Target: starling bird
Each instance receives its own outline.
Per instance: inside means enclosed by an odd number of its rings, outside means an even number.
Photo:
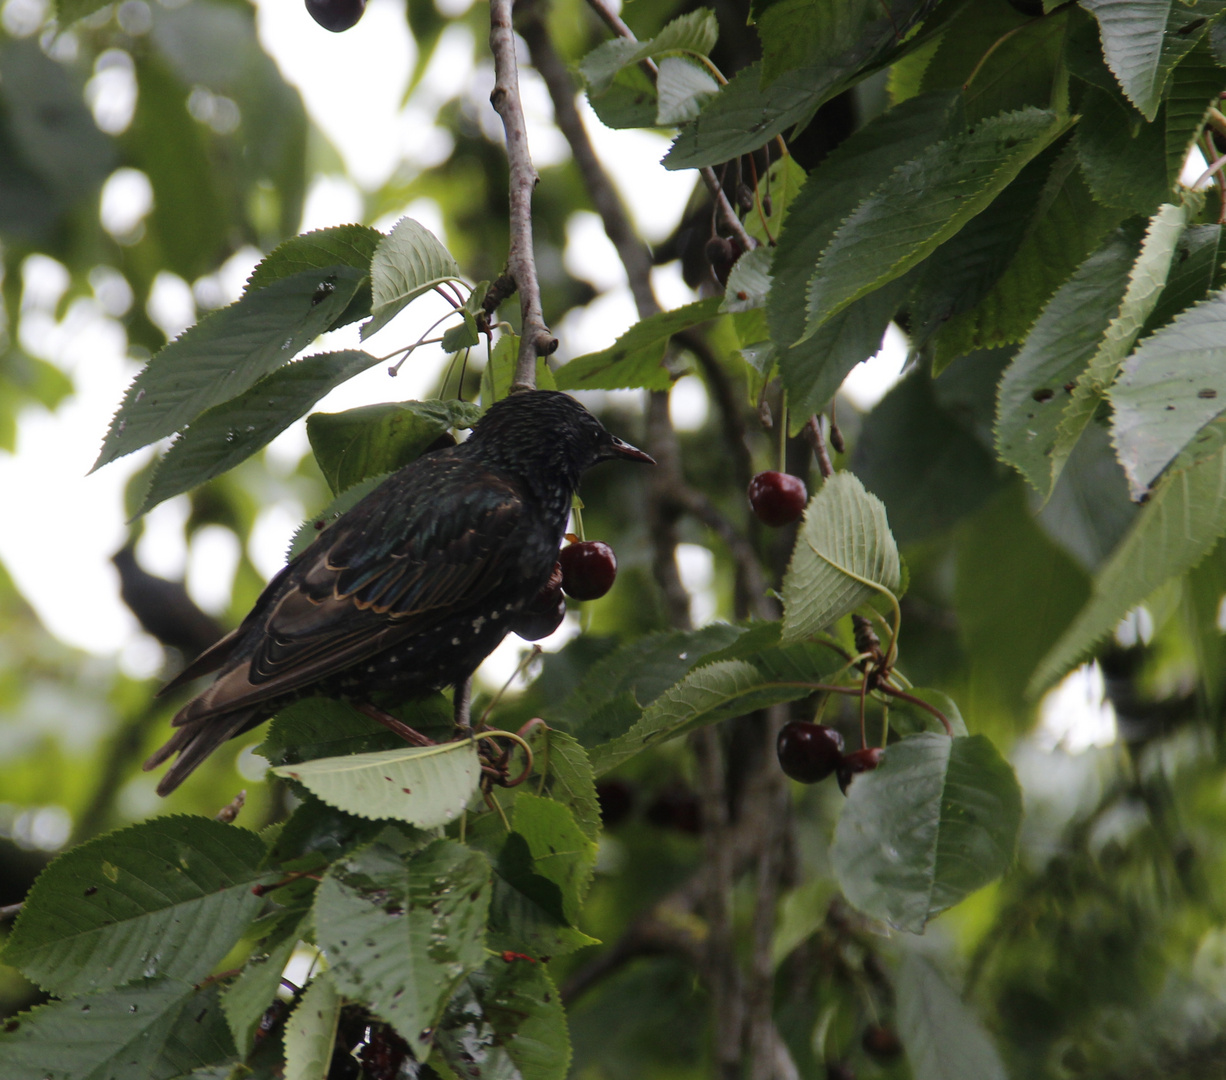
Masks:
[[[561,545],[573,495],[586,468],[613,457],[653,463],[648,455],[610,434],[585,408],[561,392],[535,391],[518,393],[490,407],[465,442],[428,453],[392,475],[335,522],[273,578],[241,625],[194,661],[162,690],[162,694],[215,670],[216,680],[180,710],[172,722],[179,731],[143,765],[147,771],[179,754],[156,789],[161,796],[173,791],[216,747],[262,722],[292,700],[317,693],[362,704],[402,702],[463,683],[510,630],[549,580]]]

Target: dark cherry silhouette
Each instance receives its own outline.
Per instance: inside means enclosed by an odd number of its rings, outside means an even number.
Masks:
[[[329,31],[338,33],[349,29],[359,21],[364,13],[367,0],[305,0],[306,9],[318,24]]]
[[[817,783],[835,772],[842,758],[843,740],[839,732],[828,727],[805,721],[791,721],[781,729],[777,738],[777,754],[780,765],[785,774],[793,779],[806,784]]]
[[[779,527],[795,522],[803,512],[809,496],[804,481],[795,476],[774,471],[763,471],[752,478],[748,490],[749,503],[754,513],[765,525]]]
[[[562,570],[562,589],[568,595],[579,600],[595,600],[607,594],[614,582],[617,570],[617,562],[614,552],[609,545],[599,541],[580,541],[571,544],[561,550],[559,560]]]

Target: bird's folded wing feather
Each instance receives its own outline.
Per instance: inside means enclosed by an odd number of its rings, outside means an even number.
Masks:
[[[250,620],[262,626],[263,635],[248,660],[227,671],[175,719],[179,725],[205,714],[228,711],[294,691],[353,666],[402,641],[432,630],[452,614],[476,607],[505,580],[517,561],[516,533],[524,519],[525,505],[513,485],[484,475],[470,484],[451,486],[398,507],[385,501],[376,512],[323,534],[299,559],[297,573],[283,576],[277,593],[262,597]],[[242,627],[239,632],[242,639],[255,627]]]

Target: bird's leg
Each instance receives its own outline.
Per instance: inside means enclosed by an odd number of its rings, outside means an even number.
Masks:
[[[464,734],[469,734],[471,727],[470,709],[471,703],[471,675],[455,685],[454,696],[454,721],[457,728]]]
[[[383,725],[409,743],[416,746],[429,746],[436,745],[434,741],[393,716],[369,704],[363,703],[353,703],[354,708],[365,715]]]

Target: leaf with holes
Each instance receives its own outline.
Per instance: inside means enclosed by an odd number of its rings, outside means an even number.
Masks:
[[[927,921],[1004,873],[1012,861],[1021,822],[1021,791],[1012,769],[986,737],[951,738],[943,734],[922,733],[888,746],[877,769],[855,777],[836,828],[831,857],[834,872],[847,899],[862,912],[913,933],[921,933]]]
[[[886,592],[896,595],[902,584],[902,571],[897,546],[890,531],[883,504],[849,471],[833,475],[809,501],[783,584],[784,616],[783,642],[788,643],[808,637],[864,603]]]
[[[333,863],[315,895],[314,917],[318,943],[332,961],[331,973],[338,989],[393,1025],[410,1044],[418,1060],[425,1059],[430,1031],[460,980],[485,962],[484,934],[490,893],[490,868],[483,856],[452,840],[438,840],[408,858],[382,843],[376,843]]]
[[[273,773],[299,782],[328,804],[364,818],[400,820],[421,828],[435,828],[455,819],[465,807],[481,775],[475,739],[463,739],[433,746],[413,747],[340,757],[320,758],[273,769]]]
[[[1121,374],[1109,393],[1113,408],[1113,439],[1135,500],[1146,494],[1160,473],[1204,427],[1226,409],[1226,296],[1220,293],[1188,310],[1139,345],[1136,351],[1125,361]]]
[[[1106,330],[1118,312],[1142,240],[1137,229],[1120,229],[1072,275],[1046,306],[1024,344],[1003,375],[997,394],[996,446],[1000,458],[1015,467],[1044,496],[1052,489],[1052,456],[1065,402],[1096,351]]]
[[[202,817],[172,816],[151,821],[87,842],[59,856],[42,873],[31,890],[4,951],[4,962],[23,971],[33,982],[62,997],[118,986],[139,978],[161,976],[189,983],[202,979],[236,942],[262,906],[250,888],[270,876],[260,868],[265,846],[254,833]]]
[[[94,469],[186,427],[208,410],[238,396],[286,363],[337,320],[367,278],[363,271],[346,265],[304,271],[280,278],[263,288],[248,288],[238,302],[210,313],[157,353],[131,383],[107,434]]]
[[[236,398],[212,408],[193,421],[168,450],[158,464],[138,514],[144,514],[163,501],[199,485],[231,469],[258,451],[303,415],[329,391],[377,363],[379,359],[359,350],[314,355],[281,367]]]

